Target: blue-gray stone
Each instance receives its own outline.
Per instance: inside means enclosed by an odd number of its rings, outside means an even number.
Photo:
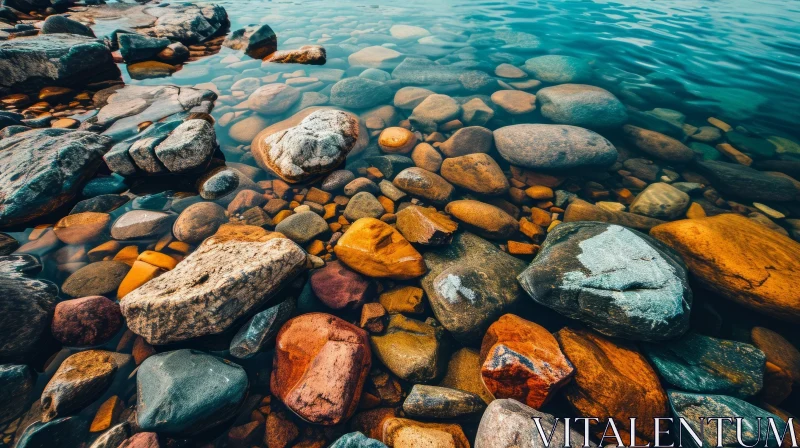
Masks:
[[[518,124],[499,128],[494,131],[494,141],[500,155],[511,164],[527,168],[556,171],[582,167],[593,167],[606,168],[617,162],[618,153],[613,144],[596,132],[580,127],[566,125],[544,124]]]
[[[697,436],[701,437],[703,447],[721,446],[726,447],[739,447],[743,446],[737,441],[737,426],[735,422],[727,422],[723,425],[721,445],[717,443],[717,426],[716,421],[706,423],[701,436],[701,429],[698,417],[741,417],[741,442],[747,446],[755,446],[776,448],[782,444],[777,442],[769,426],[768,419],[772,419],[779,434],[783,434],[786,424],[780,417],[756,406],[736,398],[722,395],[709,395],[688,393],[672,390],[667,392],[672,413],[675,418],[673,436],[677,436],[679,429],[678,418],[682,416]],[[682,434],[685,445],[700,448],[685,428]],[[758,418],[762,419],[759,426]]]
[[[233,417],[246,397],[249,385],[246,372],[239,366],[223,359],[194,350],[182,349],[174,351],[162,353],[149,357],[140,365],[137,375],[137,403],[136,408],[137,422],[143,431],[157,432],[172,436],[187,437],[197,434],[228,420]]]
[[[588,63],[580,59],[570,56],[550,55],[531,58],[525,62],[524,69],[533,75],[533,77],[543,82],[555,84],[572,83],[580,83],[588,81],[592,78],[592,70]]]
[[[764,353],[753,345],[740,342],[718,339],[694,333],[690,333],[676,340],[657,344],[642,344],[643,351],[660,375],[670,384],[686,391],[730,395],[745,398],[753,396],[761,390],[764,376],[766,358]]]
[[[367,108],[386,103],[393,96],[393,91],[387,84],[370,79],[357,77],[350,77],[337,82],[331,89],[330,99],[331,103],[337,106],[354,109],[360,109]]]
[[[400,172],[407,168],[414,166],[413,160],[409,157],[396,154],[391,154],[385,155],[365,157],[365,161],[371,166],[377,168],[390,182]]]
[[[26,365],[2,364],[0,367],[0,425],[12,420],[22,413],[27,407],[29,403],[29,396],[34,386],[34,376],[31,370]]]
[[[82,191],[82,196],[90,198],[102,195],[115,195],[126,191],[130,188],[125,178],[113,172],[110,176],[98,177],[91,180],[85,185]]]
[[[40,31],[43,34],[55,34],[59,33],[64,34],[68,34],[81,35],[89,37],[96,37],[93,31],[88,26],[76,21],[60,15],[50,15],[44,22]]]
[[[599,87],[580,84],[564,84],[541,89],[536,94],[536,101],[542,115],[555,123],[592,128],[599,128],[618,127],[626,123],[628,117],[625,106],[611,93]]]
[[[796,201],[800,196],[800,188],[796,187],[793,181],[783,177],[772,175],[750,167],[734,163],[709,160],[695,163],[699,172],[709,180],[715,188],[725,193],[737,196],[743,199],[754,201],[766,201],[785,202]]]
[[[103,194],[78,202],[69,213],[72,214],[87,212],[109,213],[125,204],[130,200],[127,196],[112,194]]]
[[[746,135],[736,131],[726,132],[725,136],[732,145],[739,150],[746,153],[755,159],[773,158],[777,150],[777,149],[773,143],[765,139]]]
[[[702,160],[719,160],[723,158],[723,155],[715,148],[709,145],[702,143],[697,142],[693,142],[688,145],[695,153],[699,155]]]
[[[248,359],[269,348],[273,343],[278,332],[284,323],[291,317],[295,310],[295,301],[291,298],[281,303],[271,307],[255,315],[246,323],[242,327],[233,338],[230,345],[230,354],[235,357],[241,359]]]
[[[28,426],[20,436],[15,446],[17,448],[74,448],[81,445],[87,436],[87,422],[79,417],[75,416],[55,419],[46,423],[38,421]]]
[[[366,437],[362,432],[353,432],[344,435],[335,441],[329,448],[387,448],[387,446],[380,441]]]
[[[123,58],[127,63],[131,63],[140,61],[153,60],[157,54],[170,45],[171,41],[165,38],[155,38],[133,33],[120,33],[117,38],[121,54]]]
[[[537,257],[518,278],[521,285],[536,302],[551,308],[568,317],[579,320],[606,335],[646,341],[660,341],[677,337],[688,331],[692,294],[688,284],[686,268],[678,253],[645,234],[618,225],[595,222],[570,222],[561,224],[548,234]]]

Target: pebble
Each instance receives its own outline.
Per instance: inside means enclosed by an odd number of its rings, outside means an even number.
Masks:
[[[387,84],[369,79],[358,77],[349,77],[341,80],[334,84],[330,92],[330,102],[334,105],[351,109],[364,109],[383,104],[392,96],[392,91]]]
[[[50,422],[80,410],[102,395],[110,385],[119,366],[113,353],[99,350],[89,350],[72,354],[64,360],[43,390],[41,397],[42,422]]]
[[[332,261],[323,267],[312,272],[309,282],[314,293],[320,301],[333,310],[347,309],[357,309],[377,294],[374,282],[349,268],[339,261]]]
[[[441,176],[454,185],[479,194],[490,195],[499,195],[505,193],[509,187],[508,181],[500,167],[490,155],[483,153],[475,153],[457,157],[445,158],[442,164],[440,172]]]
[[[422,257],[406,239],[397,230],[385,223],[373,218],[362,218],[352,223],[350,227],[338,241],[334,249],[337,257],[350,268],[364,275],[377,278],[408,279],[418,277],[424,274],[426,270]]]
[[[112,224],[110,232],[112,237],[116,240],[130,240],[157,237],[169,230],[175,219],[175,215],[157,211],[143,210],[132,210],[122,215]]]
[[[111,217],[108,213],[86,212],[71,214],[59,220],[54,227],[55,236],[65,244],[78,245],[87,243],[107,235],[106,231],[111,221]]]
[[[320,188],[324,191],[333,192],[341,189],[350,182],[355,179],[355,175],[350,170],[337,170],[332,172],[323,180]]]
[[[599,87],[579,84],[562,84],[555,86],[543,88],[537,92],[538,105],[542,115],[555,123],[592,128],[607,128],[618,127],[629,121],[625,106],[611,93]]]
[[[410,205],[397,213],[396,227],[407,240],[412,243],[426,245],[442,245],[449,244],[454,234],[458,227],[458,224],[445,215],[432,208],[421,207],[416,205]]]
[[[403,402],[403,410],[407,416],[414,417],[442,419],[463,417],[482,412],[486,405],[478,395],[463,391],[444,387],[416,384],[412,388],[409,394]]]
[[[501,209],[492,205],[482,202],[474,200],[456,200],[447,204],[445,211],[459,221],[463,223],[480,235],[492,239],[507,239],[519,230],[519,223],[510,215]]]
[[[354,195],[350,200],[345,208],[344,213],[345,218],[352,222],[362,218],[380,218],[386,211],[383,206],[374,195],[366,191],[362,191]]]
[[[394,179],[393,183],[396,187],[410,195],[423,198],[434,203],[440,204],[449,202],[454,191],[453,186],[442,177],[432,172],[417,167],[413,167],[402,170]]]
[[[640,150],[647,154],[665,161],[683,163],[688,162],[694,159],[694,152],[682,143],[673,138],[657,132],[644,129],[630,125],[624,125],[623,131],[630,142]]]
[[[589,81],[592,76],[592,72],[591,68],[585,61],[571,56],[551,55],[529,58],[525,63],[524,69],[529,72],[532,76],[538,80],[552,84],[579,83]]]
[[[449,121],[458,118],[461,112],[461,107],[451,96],[440,94],[432,94],[427,96],[414,108],[409,119],[412,125],[417,129],[424,131],[435,131],[438,125]]]
[[[382,131],[378,139],[378,144],[383,152],[395,154],[406,154],[410,153],[417,143],[417,137],[410,131],[400,127],[389,127]]]
[[[410,154],[415,166],[432,172],[438,172],[442,164],[443,160],[442,156],[434,147],[427,143],[418,143]]]
[[[281,327],[291,316],[296,308],[294,300],[288,299],[282,302],[256,314],[242,326],[232,339],[229,350],[232,356],[241,359],[248,359],[268,349],[273,343]]]
[[[215,233],[221,225],[227,221],[225,209],[219,205],[211,202],[201,202],[190,205],[178,216],[173,226],[173,234],[177,240],[192,244],[197,244]]]
[[[458,157],[478,153],[487,153],[492,149],[493,143],[493,135],[492,131],[481,126],[468,126],[458,130],[444,142],[439,145],[438,149],[447,157]]]
[[[385,421],[383,427],[383,442],[392,447],[429,447],[446,448],[469,448],[470,444],[461,427],[457,424],[424,423],[402,418],[392,418]]]
[[[657,182],[650,185],[638,195],[630,205],[630,212],[647,216],[658,219],[669,220],[674,220],[684,215],[691,202],[688,194],[667,183]]]
[[[102,296],[91,296],[78,299],[61,301],[56,306],[51,327],[52,334],[58,341],[67,346],[80,347],[100,345],[108,341],[115,336],[122,326],[122,316],[118,304]]]
[[[519,115],[531,113],[536,109],[536,96],[529,93],[517,90],[498,90],[491,95],[491,101],[510,115]]]
[[[260,87],[253,92],[247,99],[246,106],[251,110],[265,116],[278,115],[282,114],[288,110],[299,100],[301,91],[296,88],[286,84],[276,83],[272,83]]]
[[[99,261],[87,265],[74,272],[63,283],[61,287],[62,292],[67,295],[73,297],[102,296],[114,296],[118,288],[131,268],[128,264],[117,261]]]
[[[296,243],[303,244],[330,230],[326,221],[316,213],[312,211],[306,211],[291,215],[282,220],[275,228],[276,232],[280,232]]]

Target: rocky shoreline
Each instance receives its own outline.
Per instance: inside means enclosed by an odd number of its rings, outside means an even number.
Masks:
[[[796,327],[800,317],[800,142],[740,121],[667,110],[590,62],[574,56],[535,53],[541,42],[532,34],[502,29],[489,36],[383,22],[368,30],[283,38],[266,23],[233,28],[224,6],[150,2],[102,5],[35,0],[4,0],[0,9],[0,399],[0,447],[471,447],[538,447],[531,418],[599,417],[590,446],[608,445],[602,437],[607,419],[614,419],[624,440],[646,444],[656,437],[649,424],[632,435],[628,419],[730,415],[786,421],[797,408],[800,360]],[[112,18],[127,25],[96,37],[95,27]],[[494,59],[480,61],[473,55],[485,49]],[[583,436],[575,432],[569,444],[580,446]],[[749,431],[746,443],[766,434]]]

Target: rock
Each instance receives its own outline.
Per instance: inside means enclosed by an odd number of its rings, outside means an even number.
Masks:
[[[498,151],[502,157],[512,164],[531,169],[558,170],[585,167],[605,168],[613,164],[617,158],[616,148],[607,140],[595,132],[582,128],[564,125],[530,124],[521,124],[502,127],[494,131],[494,141]]]
[[[796,382],[800,383],[800,351],[787,340],[777,333],[766,328],[760,327],[754,327],[751,331],[752,344],[765,353],[767,362],[786,372],[788,377],[792,378]]]
[[[422,289],[412,286],[401,286],[385,292],[379,296],[379,303],[391,314],[398,313],[404,313],[419,314],[423,312],[424,306],[422,300],[424,293]]]
[[[385,421],[383,427],[383,442],[390,447],[425,447],[448,448],[469,448],[469,442],[459,424],[424,423],[402,418],[392,418]]]
[[[341,189],[350,182],[355,179],[355,175],[350,170],[337,170],[330,173],[323,181],[320,188],[324,191],[333,192]]]
[[[0,41],[0,71],[3,75],[0,85],[0,90],[20,90],[23,86],[27,90],[33,90],[52,85],[67,86],[85,85],[89,83],[117,79],[121,76],[119,70],[114,62],[110,51],[101,40],[73,34],[41,34],[36,36],[13,40]]]
[[[77,347],[92,346],[103,344],[115,336],[122,326],[122,317],[118,304],[102,296],[91,296],[78,299],[68,300],[57,303],[51,326],[53,335],[58,341],[67,346]]]
[[[471,393],[444,387],[415,384],[403,403],[403,409],[406,415],[413,417],[432,418],[456,418],[474,415],[484,410],[485,404],[479,396]]]
[[[644,421],[667,416],[667,398],[654,371],[640,353],[631,345],[620,342],[615,342],[588,331],[563,328],[555,334],[563,352],[575,368],[575,375],[572,381],[563,388],[563,396],[578,415],[598,417],[602,426],[608,418],[613,418],[624,441],[631,441],[629,417],[636,416]],[[655,435],[653,426],[637,427],[637,437],[652,441]]]
[[[381,82],[386,82],[391,80],[391,74],[385,71],[375,68],[368,68],[359,74],[359,77],[362,77],[370,79]]]
[[[410,131],[404,128],[398,127],[390,127],[383,130],[380,135],[378,140],[378,144],[381,150],[387,153],[407,154],[417,145],[417,137]]]
[[[239,143],[248,144],[253,140],[258,133],[268,126],[269,121],[257,114],[254,114],[250,116],[234,123],[228,130],[228,135],[234,140]]]
[[[221,333],[229,328],[238,319],[258,309],[285,284],[306,268],[306,253],[298,246],[286,238],[276,238],[265,241],[244,241],[235,239],[209,238],[195,251],[188,256],[173,269],[146,283],[126,296],[120,307],[130,330],[141,336],[150,344],[157,345],[180,341],[205,335]],[[199,320],[204,325],[196,325]]]
[[[270,386],[271,392],[291,410],[303,419],[315,424],[336,425],[348,419],[355,411],[361,396],[362,389],[371,365],[371,353],[365,331],[334,316],[322,313],[312,313],[299,316],[287,322],[278,334]]]
[[[278,115],[282,114],[288,110],[300,99],[301,90],[289,85],[280,83],[272,83],[260,87],[253,92],[248,98],[246,104],[249,109],[263,115]]]
[[[505,314],[490,326],[483,339],[480,354],[482,366],[481,375],[484,384],[495,398],[511,398],[521,401],[534,408],[540,408],[552,398],[557,391],[571,380],[574,372],[573,366],[560,350],[557,340],[544,328],[512,314]]]
[[[96,439],[89,448],[117,448],[128,438],[130,430],[130,426],[126,421],[110,428]],[[145,447],[148,448],[154,448],[152,447]]]
[[[543,82],[554,84],[575,83],[579,83],[589,81],[592,77],[592,72],[591,68],[585,61],[571,56],[551,55],[529,58],[525,63],[524,69],[530,73],[535,78]]]
[[[453,186],[440,176],[436,174],[421,168],[413,167],[402,170],[394,179],[393,184],[399,189],[413,196],[417,196],[437,204],[442,204],[450,201],[452,195],[454,190]]]
[[[438,172],[443,161],[441,154],[428,143],[419,143],[410,154],[415,166],[433,172]]]
[[[398,154],[386,154],[378,156],[365,157],[365,161],[370,165],[378,169],[385,178],[380,183],[394,179],[398,173],[407,168],[414,166],[413,160],[411,158]],[[393,185],[392,188],[400,194],[405,194],[398,190]],[[383,189],[386,187],[381,187],[379,188]]]
[[[456,389],[471,393],[477,395],[486,403],[490,403],[495,399],[492,395],[486,388],[481,377],[481,366],[480,357],[478,351],[470,348],[462,348],[454,353],[451,357],[445,375],[440,383],[440,386]]]
[[[454,119],[458,118],[461,112],[461,107],[453,98],[447,95],[437,94],[432,94],[425,97],[413,110],[409,119],[413,127],[424,132],[428,132],[435,131],[438,124],[447,122]]]
[[[0,293],[0,357],[8,357],[22,355],[34,349],[42,336],[46,335],[50,320],[58,299],[58,286],[48,281],[33,278],[43,267],[35,256],[20,254],[16,255],[0,256]]]
[[[101,158],[109,145],[109,139],[89,132],[60,129],[35,129],[0,140],[0,166],[8,167],[0,173],[0,227],[4,227],[24,223],[53,211],[72,200],[80,191],[86,181],[93,176],[102,162]]]
[[[458,224],[450,219],[445,215],[436,211],[434,208],[427,208],[414,205],[410,205],[397,213],[396,227],[407,240],[412,243],[427,245],[444,245],[449,244],[454,234],[458,227]]]
[[[187,207],[178,217],[172,227],[172,233],[178,241],[191,244],[197,244],[214,234],[221,225],[225,223],[228,219],[225,215],[225,209],[212,202],[198,202]]]
[[[746,398],[753,396],[761,390],[764,377],[764,368],[766,357],[762,351],[749,344],[718,339],[694,333],[690,333],[679,339],[659,344],[642,344],[642,350],[661,376],[674,386],[687,391],[703,393],[715,393]]]
[[[261,59],[277,51],[278,46],[277,41],[277,37],[273,30],[266,24],[257,27],[252,25],[235,31],[225,39],[222,45],[235,50],[244,51],[246,55],[257,59]]]
[[[505,193],[509,187],[509,183],[502,170],[492,157],[484,153],[476,153],[457,157],[447,158],[442,162],[440,175],[453,184],[479,194],[494,195]]]
[[[654,157],[670,162],[685,163],[694,159],[694,152],[678,140],[660,133],[630,125],[624,125],[623,131],[630,142],[643,152]]]
[[[699,172],[710,180],[714,186],[725,193],[734,195],[746,200],[757,201],[791,202],[797,200],[800,195],[800,190],[790,178],[763,172],[749,167],[733,163],[707,160],[695,163]]]
[[[83,213],[71,214],[59,220],[54,227],[54,232],[60,241],[66,244],[78,245],[87,243],[105,236],[107,236],[106,230],[111,221],[111,217],[108,213],[85,212]]]
[[[771,141],[756,137],[749,136],[736,131],[726,132],[725,136],[730,143],[736,148],[746,153],[755,159],[762,159],[774,157],[777,151],[776,147]]]
[[[407,318],[401,314],[391,314],[385,334],[369,336],[372,349],[379,360],[396,375],[404,380],[416,383],[422,383],[431,382],[442,374],[445,368],[444,349],[441,330],[427,323],[413,319]]]
[[[564,222],[596,221],[610,223],[641,230],[648,230],[656,226],[664,223],[664,221],[630,213],[618,211],[611,211],[579,199],[575,199],[568,205],[564,214]]]
[[[113,224],[110,232],[112,237],[116,240],[131,240],[145,238],[157,237],[168,231],[175,219],[175,215],[157,211],[145,210],[132,210],[120,216]]]
[[[603,334],[639,340],[656,341],[671,339],[683,334],[688,328],[692,297],[688,282],[686,269],[679,255],[651,237],[617,225],[587,222],[561,223],[549,233],[536,259],[518,278],[522,286],[537,303],[547,306],[571,318],[580,320]]]
[[[41,396],[42,422],[48,422],[80,410],[101,396],[112,382],[114,375],[119,367],[113,353],[99,350],[88,350],[70,355],[61,364],[44,389]]]
[[[130,77],[135,80],[143,80],[156,78],[167,77],[178,71],[178,67],[166,63],[155,61],[144,61],[131,64],[127,66],[127,70]]]
[[[353,271],[337,260],[326,264],[323,268],[313,271],[310,277],[310,283],[315,295],[327,306],[332,309],[356,309],[375,296],[376,290],[374,283],[368,279]]]
[[[307,211],[291,215],[284,219],[276,226],[275,230],[287,236],[286,237],[299,244],[303,244],[330,230],[326,221],[316,213],[312,211]]]
[[[536,96],[529,93],[517,90],[498,90],[491,95],[491,101],[507,113],[513,115],[519,115],[531,113],[536,109]]]
[[[677,221],[660,225],[651,229],[651,235],[680,253],[694,277],[702,286],[744,306],[779,319],[794,322],[800,322],[800,301],[793,288],[800,279],[800,244],[793,240],[739,215],[723,214],[712,217]]]
[[[507,239],[519,230],[519,223],[510,215],[501,209],[492,205],[482,202],[474,200],[458,200],[450,202],[446,207],[445,211],[480,235],[492,239]]]
[[[18,249],[20,245],[19,241],[9,235],[4,233],[0,233],[0,256],[4,256],[8,255],[12,253]]]
[[[334,84],[331,90],[330,97],[330,102],[334,105],[351,109],[363,109],[372,107],[387,102],[392,95],[392,90],[387,84],[369,79],[358,77],[349,77],[341,80]]]
[[[151,432],[140,432],[125,440],[118,448],[161,448],[161,443],[160,445],[158,434]]]
[[[389,181],[385,179],[380,181],[378,186],[381,193],[392,201],[396,202],[406,197],[407,195],[396,187]]]
[[[350,196],[354,196],[359,193],[364,192],[370,193],[374,195],[379,193],[379,187],[371,180],[365,177],[359,177],[346,184],[343,190],[345,195]]]
[[[79,35],[93,38],[96,37],[93,31],[85,25],[81,23],[61,15],[50,15],[44,22],[41,27],[40,34],[64,34]]]
[[[16,442],[15,448],[71,448],[80,445],[86,437],[86,422],[77,416],[72,416],[53,420],[48,422],[36,421],[26,428],[18,438]]]
[[[120,284],[127,274],[131,267],[125,263],[117,261],[100,261],[86,265],[76,271],[67,278],[62,285],[61,289],[64,294],[72,297],[103,296],[114,296]]]
[[[684,419],[693,432],[698,435],[704,446],[731,445],[736,445],[738,439],[743,444],[752,445],[764,440],[765,446],[774,447],[782,446],[776,442],[768,424],[768,419],[773,421],[778,434],[784,434],[786,424],[782,418],[778,416],[739,399],[720,395],[708,395],[687,393],[678,391],[669,391],[669,401],[672,412],[675,417]],[[736,425],[723,426],[719,429],[716,420],[708,420],[702,429],[698,421],[698,415],[709,416],[733,416],[742,418],[740,434],[737,434]],[[691,446],[697,446],[691,437],[687,437]],[[717,441],[717,436],[721,434],[721,441]],[[764,422],[759,425],[756,420]]]
[[[103,194],[78,202],[70,212],[70,215],[87,212],[104,213],[108,213],[117,209],[128,202],[129,198],[127,196],[115,194]]]
[[[661,182],[657,182],[650,185],[638,195],[636,197],[629,207],[630,212],[658,219],[669,220],[673,220],[682,217],[685,213],[691,202],[689,195],[669,184]]]
[[[537,92],[537,98],[540,110],[543,116],[556,123],[591,128],[605,128],[623,126],[628,118],[625,106],[612,94],[606,90],[599,87],[580,84],[563,84],[544,88]]]
[[[426,270],[422,257],[399,232],[387,224],[374,218],[362,218],[352,223],[350,227],[338,241],[334,249],[337,257],[350,268],[366,276],[380,278],[389,278],[398,280],[415,278],[424,274]]]
[[[431,35],[429,31],[423,28],[416,26],[400,24],[396,24],[391,27],[389,31],[392,37],[399,39],[417,39]]]
[[[208,121],[200,119],[192,119],[184,122],[172,131],[166,139],[155,147],[154,151],[156,156],[171,173],[184,173],[203,168],[208,164],[216,146],[216,137],[213,127]]]
[[[268,127],[253,140],[252,151],[256,161],[262,168],[274,172],[289,183],[299,182],[331,171],[342,163],[349,152],[355,148],[359,141],[361,132],[358,120],[354,115],[338,110],[325,109],[312,112],[294,126],[272,133]]]
[[[139,366],[136,376],[137,389],[136,420],[141,430],[179,437],[188,437],[204,431],[230,419],[239,411],[239,407],[246,397],[249,385],[246,372],[239,366],[226,360],[194,350],[182,349],[156,354],[149,357]]]
[[[156,55],[156,58],[170,64],[179,64],[185,62],[190,56],[190,50],[186,46],[179,42],[175,42],[170,44]]]
[[[493,142],[493,135],[491,130],[480,126],[470,126],[459,129],[449,138],[439,146],[439,150],[447,157],[453,158],[470,154],[479,153],[487,153],[491,150]]]
[[[397,51],[387,47],[381,46],[368,46],[348,56],[348,63],[353,67],[389,68],[394,67],[402,54]]]
[[[537,410],[511,399],[497,399],[490,403],[481,419],[475,440],[474,448],[534,448],[543,446],[536,424],[537,418],[545,434],[552,428],[550,446],[578,448],[585,446],[597,447],[591,440],[584,440],[583,433],[569,428],[569,443],[566,444],[564,422],[549,414]]]
[[[175,3],[160,7],[146,8],[145,13],[150,13],[157,18],[153,26],[137,30],[151,36],[166,38],[172,41],[179,41],[186,45],[198,44],[215,35],[222,29],[229,25],[227,14],[222,6],[212,4],[201,6],[188,3]]]
[[[298,49],[277,51],[264,58],[264,62],[271,63],[287,63],[313,65],[324,65],[327,60],[326,50],[322,46],[314,45],[305,45]]]
[[[119,33],[117,37],[120,53],[125,61],[129,64],[142,61],[147,61],[155,59],[157,55],[171,44],[171,40],[164,38],[155,38],[133,33]]]
[[[422,86],[437,85],[450,85],[459,83],[459,77],[466,71],[461,67],[453,65],[443,65],[422,57],[406,57],[392,72],[392,78],[405,85],[418,85]]]
[[[255,315],[246,323],[242,327],[233,338],[230,345],[230,352],[232,356],[241,359],[248,359],[266,350],[273,344],[274,340],[283,324],[291,317],[295,310],[295,301],[291,299],[287,299],[279,304],[271,307]]]
[[[388,448],[383,443],[377,440],[366,437],[362,432],[352,432],[342,436],[333,443],[329,448]]]
[[[417,106],[428,96],[429,96],[435,93],[433,91],[419,87],[413,87],[410,86],[399,89],[395,94],[393,102],[395,106],[401,109],[411,110]]]
[[[35,385],[35,374],[27,365],[11,364],[0,364],[0,407],[0,424],[4,424],[17,418],[27,407],[29,403],[29,397]]]
[[[343,213],[346,219],[352,222],[362,218],[378,218],[386,212],[383,206],[374,195],[366,191],[362,191],[353,196],[348,203]]]

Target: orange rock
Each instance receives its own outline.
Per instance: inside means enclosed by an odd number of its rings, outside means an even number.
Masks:
[[[358,272],[371,277],[401,279],[411,279],[425,274],[427,270],[422,257],[400,233],[388,224],[373,218],[361,218],[353,223],[336,244],[335,251],[338,258],[351,268]]]
[[[520,226],[520,232],[522,233],[532,240],[537,242],[547,234],[539,225],[533,223],[525,218],[521,218],[519,222]]]
[[[513,398],[538,410],[563,386],[569,382],[574,372],[572,364],[566,359],[554,337],[543,327],[512,314],[505,314],[490,326],[482,341],[480,353],[482,367],[481,374],[485,385],[495,398]]]
[[[332,199],[332,194],[319,189],[314,187],[312,187],[306,195],[305,200],[323,205],[327,204]]]
[[[531,221],[535,224],[542,227],[546,227],[550,225],[551,221],[551,217],[550,213],[538,208],[531,208]]]
[[[107,228],[111,221],[111,216],[106,213],[85,212],[68,215],[57,222],[54,229],[57,238],[64,243],[77,245],[86,243],[97,239],[105,235]]]
[[[700,204],[696,203],[697,202],[692,202],[686,212],[686,217],[690,219],[697,219],[706,217],[705,211]]]
[[[539,248],[539,245],[525,243],[514,241],[508,241],[507,244],[509,254],[518,255],[531,255],[536,254]]]
[[[779,404],[785,400],[791,393],[793,388],[793,383],[800,384],[800,351],[778,333],[763,327],[754,327],[751,331],[751,342],[764,353],[767,359],[763,390],[761,392],[761,398],[768,403]]]
[[[554,193],[552,189],[548,187],[544,186],[532,186],[525,190],[526,195],[531,198],[535,200],[542,200],[551,199],[554,197]]]
[[[454,185],[480,194],[495,195],[505,193],[509,188],[508,180],[500,167],[492,157],[484,153],[474,153],[461,156],[444,159],[440,169],[441,176]]]
[[[444,210],[458,220],[473,228],[476,233],[487,238],[491,238],[504,239],[509,237],[519,230],[519,223],[510,215],[501,209],[492,205],[483,202],[472,200],[459,200],[450,202]]]
[[[378,168],[374,167],[369,167],[366,171],[367,177],[375,182],[378,182],[384,178],[383,174]]]
[[[424,312],[424,305],[422,300],[424,293],[423,289],[413,286],[402,286],[382,293],[379,297],[380,304],[390,313],[407,313],[418,314]]]
[[[378,144],[382,151],[387,153],[402,154],[406,154],[412,151],[417,143],[417,139],[414,133],[406,129],[399,127],[389,127],[382,131],[378,139]]]
[[[385,328],[385,318],[387,313],[384,307],[379,303],[373,303],[364,304],[362,308],[359,324],[360,327],[372,333],[381,333]]]
[[[632,344],[612,341],[593,332],[563,328],[555,334],[563,352],[575,368],[574,380],[563,388],[563,395],[569,404],[583,417],[597,417],[601,419],[599,426],[605,428],[605,419],[614,418],[624,440],[630,440],[630,417],[634,416],[644,422],[652,422],[654,418],[666,417],[668,413],[666,395],[655,372],[645,359]],[[654,428],[651,424],[637,427],[637,436],[649,440],[654,438]]]
[[[709,117],[707,120],[711,125],[716,127],[723,131],[724,132],[728,132],[734,129],[728,124],[714,117]]]
[[[728,143],[723,143],[716,145],[716,149],[730,159],[742,165],[749,166],[753,163],[753,159],[741,152]]]
[[[173,258],[165,254],[153,251],[144,251],[138,256],[137,260],[142,261],[157,267],[167,270],[172,270],[176,266],[178,262]]]
[[[139,254],[138,247],[134,245],[123,247],[114,257],[113,260],[122,262],[132,266],[137,259]]]
[[[395,205],[393,201],[387,197],[385,196],[381,195],[377,197],[378,200],[381,204],[386,212],[392,214],[395,212]]]
[[[392,418],[384,420],[382,442],[391,448],[433,447],[438,448],[469,448],[470,444],[459,424],[424,423],[402,418]]]
[[[132,349],[132,355],[136,364],[139,365],[146,359],[156,353],[155,349],[142,338],[141,336],[137,336],[134,342]]]
[[[779,319],[794,322],[800,322],[800,294],[796,291],[800,281],[800,243],[793,240],[745,217],[735,214],[723,214],[712,217],[682,220],[659,225],[650,230],[651,235],[679,252],[693,275],[702,285],[744,306]]]
[[[287,448],[300,434],[298,427],[289,419],[285,412],[281,411],[277,411],[269,413],[266,419],[266,427],[264,439],[265,445],[270,448]]]
[[[349,422],[349,426],[354,430],[361,432],[370,438],[378,440],[382,438],[384,422],[397,416],[397,409],[393,408],[383,407],[357,413]]]
[[[107,259],[111,259],[110,257],[120,251],[121,246],[119,242],[111,240],[101,244],[88,251],[87,254],[88,257],[91,262],[101,261]]]
[[[132,267],[120,284],[117,293],[118,299],[122,300],[125,296],[142,285],[167,271],[167,270],[161,268],[142,261],[138,260],[134,262]]]
[[[307,247],[307,252],[312,255],[317,255],[325,250],[325,243],[319,240],[313,240]]]
[[[283,210],[279,212],[273,217],[273,223],[276,225],[289,216],[293,214],[294,213],[290,210]]]
[[[448,244],[454,233],[458,229],[458,224],[445,215],[436,211],[434,208],[428,208],[415,205],[410,205],[397,213],[397,228],[407,240],[413,243],[432,245]]]
[[[116,423],[119,416],[123,408],[123,403],[115,394],[108,399],[98,408],[90,427],[90,432],[94,433],[104,431]]]

